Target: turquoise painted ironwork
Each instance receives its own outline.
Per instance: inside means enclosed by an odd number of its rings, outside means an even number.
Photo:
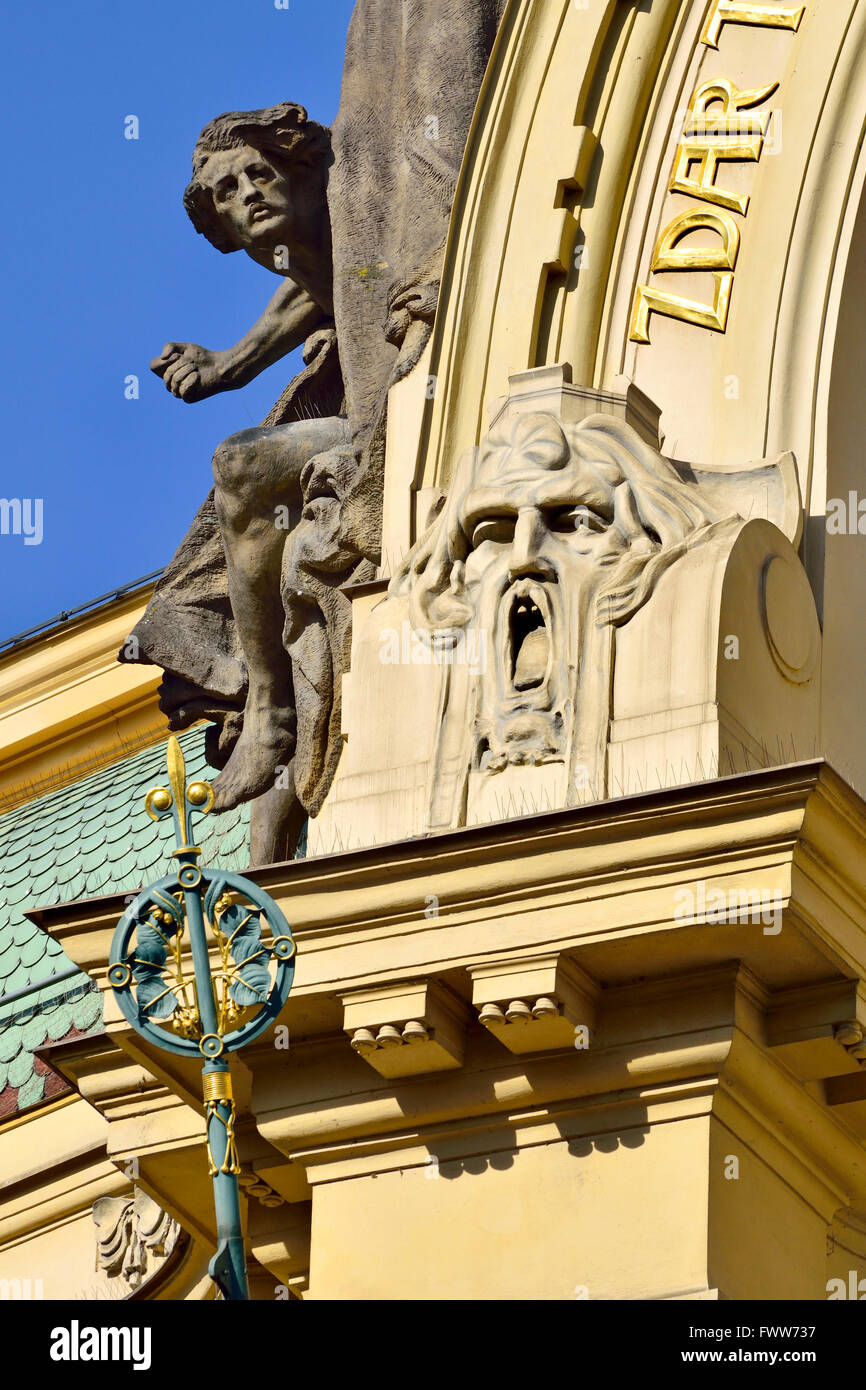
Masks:
[[[141,891],[121,918],[113,939],[108,977],[125,1017],[141,1036],[160,1049],[203,1060],[202,1079],[210,1172],[213,1182],[219,1248],[208,1269],[226,1300],[249,1299],[237,1176],[240,1171],[235,1135],[235,1111],[228,1055],[258,1037],[277,1017],[289,994],[294,974],[295,945],[288,922],[275,902],[253,882],[236,873],[199,867],[200,849],[191,841],[192,816],[207,814],[214,804],[211,784],[199,780],[187,786],[183,756],[176,738],[168,744],[169,787],[152,788],[144,803],[153,820],[174,817],[176,869]]]

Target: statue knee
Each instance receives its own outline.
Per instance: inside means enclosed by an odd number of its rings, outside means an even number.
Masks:
[[[242,499],[249,485],[251,464],[254,447],[253,431],[243,431],[229,437],[218,446],[213,456],[212,463],[214,480],[219,491],[234,498]]]

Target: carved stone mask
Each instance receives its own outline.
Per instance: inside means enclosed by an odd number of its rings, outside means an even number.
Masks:
[[[413,626],[431,633],[475,628],[473,647],[485,653],[462,717],[471,721],[470,773],[485,777],[513,764],[562,763],[571,778],[578,762],[597,776],[607,721],[613,627],[627,621],[648,596],[659,574],[717,519],[696,486],[685,484],[668,462],[619,419],[600,415],[565,427],[551,414],[521,414],[506,417],[459,467],[445,508],[394,581],[398,592],[409,592]]]
[[[616,523],[617,488],[572,454],[559,426],[551,418],[522,418],[507,440],[500,437],[483,453],[473,485],[462,499],[458,523],[470,543],[462,577],[486,650],[476,727],[475,768],[497,771],[507,763],[536,763],[564,756],[568,732],[568,715],[590,601],[605,569],[617,563],[629,543],[626,529]]]

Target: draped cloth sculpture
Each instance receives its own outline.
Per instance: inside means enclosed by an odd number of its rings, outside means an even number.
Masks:
[[[306,813],[317,814],[330,785],[340,752],[340,677],[348,661],[351,610],[344,586],[371,577],[379,558],[387,394],[416,365],[432,329],[451,206],[474,107],[505,0],[357,0],[348,36],[340,110],[330,136],[293,105],[218,118],[200,136],[186,205],[195,224],[222,251],[242,249],[285,280],[261,321],[229,354],[213,354],[192,344],[169,344],[153,365],[173,393],[189,401],[236,386],[302,343],[307,367],[290,385],[261,427],[226,440],[214,459],[216,492],[205,500],[121,658],[156,663],[166,671],[160,700],[174,730],[205,716],[216,723],[208,754],[225,771],[216,784],[218,808],[254,799],[253,860],[291,854]],[[257,489],[262,457],[280,459],[278,487]],[[322,421],[303,438],[296,427]]]

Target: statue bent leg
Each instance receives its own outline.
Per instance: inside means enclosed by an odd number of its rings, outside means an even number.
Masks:
[[[230,600],[248,672],[248,686],[242,734],[215,786],[217,808],[226,809],[273,789],[280,767],[287,767],[295,750],[295,720],[291,662],[283,644],[284,614],[280,591],[282,556],[287,534],[301,517],[301,471],[311,457],[346,442],[348,425],[342,417],[327,417],[245,430],[226,439],[214,454],[215,502],[225,552]]]

